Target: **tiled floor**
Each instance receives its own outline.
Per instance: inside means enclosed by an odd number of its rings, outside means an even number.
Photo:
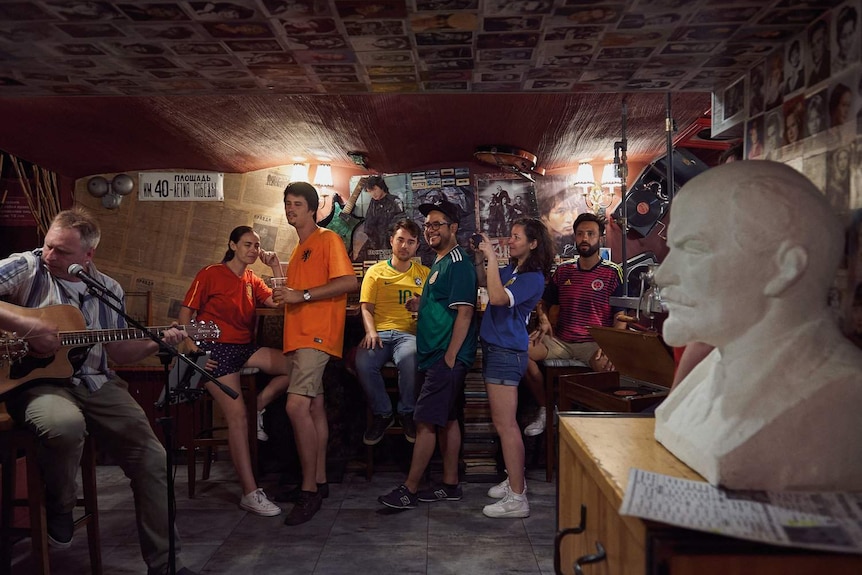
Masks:
[[[271,518],[256,517],[238,509],[239,488],[229,461],[215,462],[211,479],[197,484],[197,498],[188,500],[184,467],[176,472],[177,524],[182,540],[182,559],[187,566],[204,574],[312,574],[316,575],[363,574],[553,574],[553,544],[555,525],[555,484],[544,482],[544,469],[528,472],[531,515],[528,519],[488,519],[481,514],[482,507],[493,500],[485,495],[490,484],[463,484],[464,498],[458,502],[421,503],[418,509],[402,511],[388,509],[377,503],[377,497],[400,484],[402,473],[377,473],[369,483],[362,474],[347,473],[340,484],[331,484],[331,494],[313,520],[299,527],[285,527],[282,516]],[[146,573],[137,541],[131,490],[118,467],[103,466],[98,469],[98,482],[104,574],[117,575]],[[90,573],[85,530],[77,531],[71,550],[51,550],[52,575]],[[31,573],[28,539],[15,545],[13,574]],[[262,485],[271,495],[276,492],[277,475],[263,477]],[[280,504],[288,511],[291,504]]]

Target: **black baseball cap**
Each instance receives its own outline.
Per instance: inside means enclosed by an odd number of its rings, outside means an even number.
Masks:
[[[449,219],[451,223],[460,223],[460,207],[446,200],[442,200],[437,203],[429,203],[421,204],[418,209],[424,216],[428,216],[430,212],[435,210],[441,212]]]

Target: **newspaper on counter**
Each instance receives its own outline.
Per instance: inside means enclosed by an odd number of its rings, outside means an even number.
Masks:
[[[781,546],[850,553],[862,553],[862,492],[802,492],[732,491],[713,486],[704,482],[688,480],[632,468],[620,513],[691,529]]]

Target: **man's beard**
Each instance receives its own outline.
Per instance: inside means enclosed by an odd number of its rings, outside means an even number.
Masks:
[[[580,243],[577,248],[579,256],[585,257],[589,257],[595,254],[599,249],[599,244],[590,245],[586,248]]]

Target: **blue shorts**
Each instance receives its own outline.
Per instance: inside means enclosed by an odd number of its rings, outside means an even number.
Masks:
[[[199,346],[202,350],[211,352],[211,359],[216,361],[218,364],[212,375],[217,378],[229,374],[235,373],[240,371],[249,359],[261,347],[255,343],[243,344],[239,344],[212,342],[202,342]]]
[[[520,381],[525,374],[528,362],[528,352],[509,349],[489,344],[482,340],[483,364],[483,378],[488,383],[512,386],[518,386]]]
[[[442,358],[426,370],[421,370],[417,372],[416,386],[419,391],[414,410],[414,420],[432,424],[441,427],[445,427],[449,421],[457,420],[464,404],[464,384],[468,368],[463,363],[456,361],[455,366],[450,369]]]

